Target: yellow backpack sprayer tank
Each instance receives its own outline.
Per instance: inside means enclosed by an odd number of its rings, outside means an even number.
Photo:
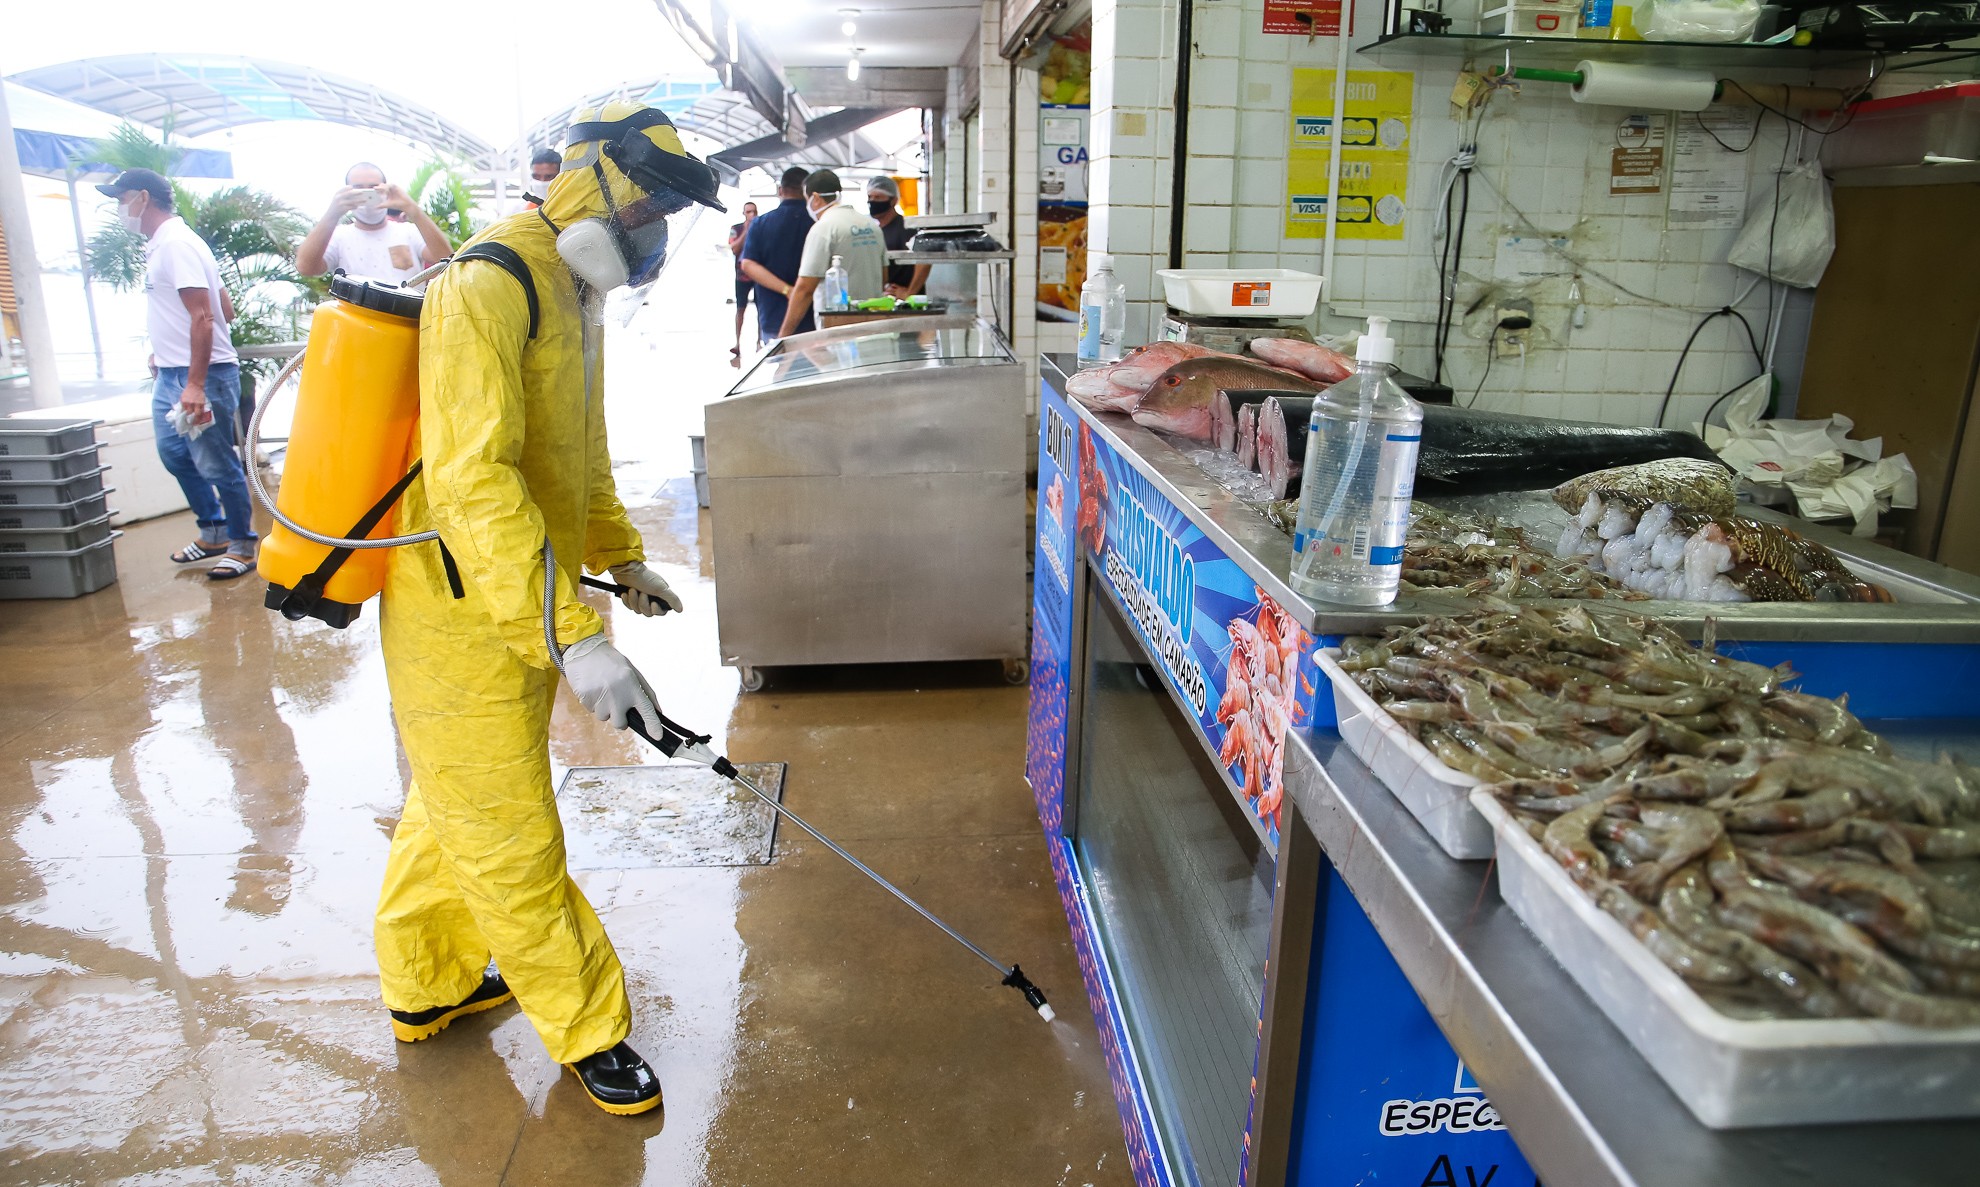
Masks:
[[[422,295],[411,289],[338,275],[330,282],[331,297],[314,314],[307,346],[278,375],[247,427],[244,462],[251,488],[277,522],[262,548],[259,567],[270,582],[264,604],[295,622],[310,616],[340,629],[358,617],[363,602],[384,590],[389,562],[384,549],[439,539],[434,529],[394,536],[394,507],[419,472],[417,430],[419,411],[418,345]],[[279,497],[271,499],[256,466],[261,424],[272,397],[299,368],[301,376]],[[534,283],[522,258],[501,243],[481,242],[455,256],[454,262],[480,258],[500,265],[523,285],[530,313],[529,338],[537,336],[538,306]],[[413,280],[422,280],[439,270],[438,265]]]
[[[391,537],[396,502],[417,449],[415,438],[419,408],[418,343],[421,296],[410,290],[339,276],[331,280],[331,298],[315,311],[304,359],[287,458],[275,507],[279,519],[264,543],[259,564],[270,583],[265,604],[296,620],[309,615],[341,627],[357,616],[360,605],[385,587],[388,558],[383,549],[339,549],[296,533],[285,522],[320,525],[357,537],[380,539]]]

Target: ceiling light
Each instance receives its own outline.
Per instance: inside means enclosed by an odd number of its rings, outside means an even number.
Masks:
[[[864,52],[862,48],[853,48],[846,66],[846,77],[848,81],[858,81],[860,74],[860,55]]]
[[[840,13],[844,19],[841,26],[842,35],[850,38],[855,35],[857,27],[856,20],[860,14],[858,9],[841,9]]]

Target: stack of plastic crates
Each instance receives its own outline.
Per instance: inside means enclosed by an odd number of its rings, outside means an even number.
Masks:
[[[96,591],[115,582],[114,540],[122,534],[109,526],[114,512],[107,506],[106,467],[99,462],[94,420],[0,420],[0,599],[73,598]]]

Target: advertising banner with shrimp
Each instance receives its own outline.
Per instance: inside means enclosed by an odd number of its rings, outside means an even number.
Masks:
[[[1083,422],[1077,424],[1078,508],[1075,519],[1078,538],[1173,689],[1210,742],[1233,789],[1265,826],[1272,845],[1277,847],[1285,741],[1291,728],[1311,720],[1319,678],[1313,660],[1314,637],[1133,468]]]

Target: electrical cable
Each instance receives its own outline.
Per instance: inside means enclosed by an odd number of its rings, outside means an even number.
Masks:
[[[1492,339],[1487,344],[1487,361],[1481,378],[1471,398],[1464,406],[1469,409],[1475,406],[1489,377],[1497,346],[1497,332],[1496,327]]]
[[[1701,333],[1717,317],[1731,317],[1737,320],[1744,328],[1761,373],[1765,374],[1765,363],[1759,340],[1746,316],[1730,305],[1726,305],[1705,315],[1693,329],[1682,350],[1654,421],[1655,427],[1663,427],[1670,403],[1689,353]],[[1711,409],[1706,412],[1709,418]]]

